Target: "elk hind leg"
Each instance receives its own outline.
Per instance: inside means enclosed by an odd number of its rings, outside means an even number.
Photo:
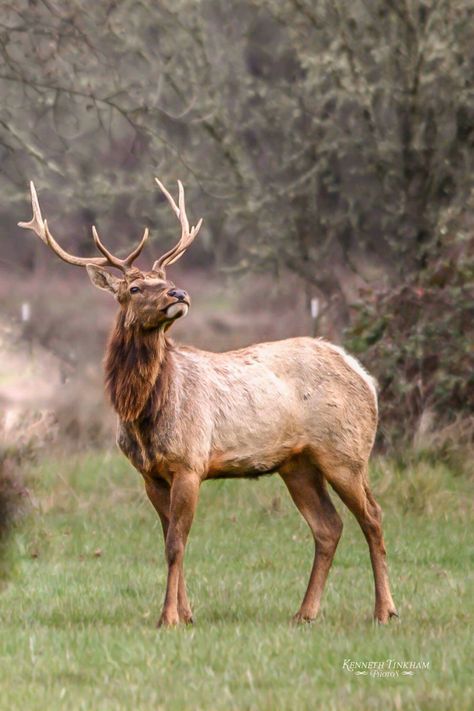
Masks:
[[[299,460],[284,467],[280,473],[295,504],[311,529],[314,538],[315,552],[313,564],[307,589],[299,611],[293,618],[295,622],[309,622],[315,619],[318,613],[325,584],[343,528],[342,522],[328,494],[326,484],[320,471],[310,462]]]
[[[381,623],[386,623],[392,617],[397,615],[390,588],[382,526],[382,512],[371,491],[368,482],[367,465],[354,467],[333,467],[325,469],[325,476],[342,500],[355,516],[363,532],[368,544],[375,583],[375,601],[374,618]]]

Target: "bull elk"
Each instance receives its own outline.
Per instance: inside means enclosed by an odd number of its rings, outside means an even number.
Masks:
[[[315,555],[308,586],[295,621],[311,621],[316,617],[327,577],[342,530],[342,522],[328,494],[328,482],[357,519],[368,542],[375,583],[375,619],[385,624],[396,612],[390,591],[380,511],[368,485],[368,462],[377,427],[377,396],[373,379],[356,360],[339,347],[320,339],[302,337],[257,345],[222,354],[174,345],[167,335],[173,322],[189,313],[190,296],[167,278],[166,269],[182,257],[198,233],[203,220],[191,228],[186,215],[184,191],[180,181],[178,205],[159,179],[155,179],[180,223],[181,236],[177,244],[154,263],[150,272],[132,266],[148,239],[148,229],[135,249],[123,260],[110,253],[92,226],[93,240],[102,256],[83,258],[68,253],[57,243],[41,213],[35,189],[31,182],[32,220],[18,225],[32,231],[64,261],[86,268],[93,285],[112,294],[120,306],[105,355],[105,386],[119,418],[117,442],[120,448],[143,477],[147,494],[162,522],[168,571],[165,597],[159,625],[170,626],[193,621],[182,568],[185,548],[195,512],[202,481],[228,477],[255,477],[278,472],[315,538]],[[120,277],[111,274],[107,268],[120,270]]]

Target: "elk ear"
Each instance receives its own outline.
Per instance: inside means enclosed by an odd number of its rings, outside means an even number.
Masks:
[[[86,267],[89,278],[95,287],[108,291],[115,295],[117,294],[121,280],[101,267],[89,263]]]

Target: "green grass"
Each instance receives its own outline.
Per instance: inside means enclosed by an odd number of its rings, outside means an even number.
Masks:
[[[312,558],[311,538],[278,476],[256,481],[224,481],[205,484],[187,552],[186,571],[196,622],[194,627],[174,630],[155,630],[166,579],[159,521],[144,495],[140,478],[119,455],[94,455],[75,460],[48,462],[35,470],[32,482],[36,508],[10,543],[13,570],[8,584],[0,591],[0,711],[75,709],[99,710],[252,709],[264,710],[345,709],[470,709],[472,704],[470,615],[474,606],[468,592],[471,563],[468,546],[470,493],[468,481],[442,468],[418,463],[412,471],[398,470],[382,461],[374,463],[372,475],[385,513],[385,529],[394,595],[401,619],[384,628],[372,625],[373,585],[366,544],[354,519],[343,511],[345,529],[326,588],[321,617],[314,625],[294,628],[288,624],[304,593]],[[344,659],[429,661],[430,669],[395,678],[359,677],[343,668]]]

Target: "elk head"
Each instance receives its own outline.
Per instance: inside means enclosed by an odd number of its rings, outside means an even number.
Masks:
[[[50,232],[47,222],[42,216],[34,184],[30,183],[33,216],[31,222],[18,222],[20,227],[31,230],[63,260],[73,265],[85,267],[94,285],[113,294],[125,314],[125,327],[136,325],[146,330],[169,327],[175,320],[187,314],[191,302],[186,291],[177,288],[166,276],[166,267],[176,262],[188,248],[198,233],[202,223],[201,218],[196,226],[190,227],[186,212],[183,184],[178,180],[178,206],[161,181],[154,179],[169,202],[181,225],[181,237],[175,246],[155,261],[151,271],[144,272],[132,265],[141,252],[149,236],[147,227],[138,246],[124,259],[115,256],[103,245],[94,225],[92,230],[94,242],[102,257],[78,257],[67,252],[59,245]],[[107,270],[113,267],[121,272],[120,278]]]

